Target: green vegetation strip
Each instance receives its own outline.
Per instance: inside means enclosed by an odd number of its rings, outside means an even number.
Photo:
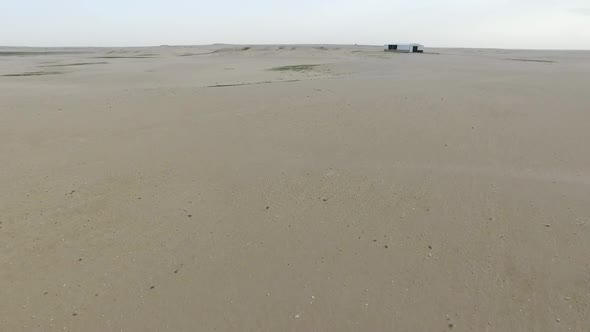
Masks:
[[[46,65],[38,66],[39,67],[59,67],[78,66],[91,65],[108,64],[108,62],[82,62],[78,63],[64,64]]]
[[[39,71],[35,72],[27,72],[16,74],[6,74],[1,76],[10,77],[19,77],[34,76],[53,75],[59,74],[63,74],[63,72],[52,72]]]
[[[270,69],[270,70],[275,71],[290,71],[301,72],[313,70],[316,67],[320,65],[318,64],[302,64],[298,65],[294,65],[275,67]]]

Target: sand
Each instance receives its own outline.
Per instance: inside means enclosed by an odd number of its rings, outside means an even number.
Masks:
[[[0,49],[0,331],[589,331],[590,319],[590,52],[428,49],[428,54],[392,54],[373,46],[215,46],[108,49]]]

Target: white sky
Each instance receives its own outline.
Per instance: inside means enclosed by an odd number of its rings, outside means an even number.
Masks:
[[[428,46],[563,49],[590,49],[590,0],[362,0],[304,0],[292,1],[270,0],[218,0],[214,1],[186,0],[0,0],[0,45],[11,46],[124,46],[227,43],[246,44],[315,43],[342,44],[382,44],[396,42],[419,42]]]

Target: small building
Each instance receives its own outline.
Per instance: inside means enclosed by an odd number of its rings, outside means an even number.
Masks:
[[[412,53],[423,53],[424,51],[424,46],[420,44],[413,43],[411,44],[389,44],[385,45],[385,51],[388,52]]]

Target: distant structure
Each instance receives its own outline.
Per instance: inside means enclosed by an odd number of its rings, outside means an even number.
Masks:
[[[389,44],[385,45],[385,51],[388,52],[412,53],[423,53],[424,51],[424,46],[420,44],[412,43],[414,44]]]

